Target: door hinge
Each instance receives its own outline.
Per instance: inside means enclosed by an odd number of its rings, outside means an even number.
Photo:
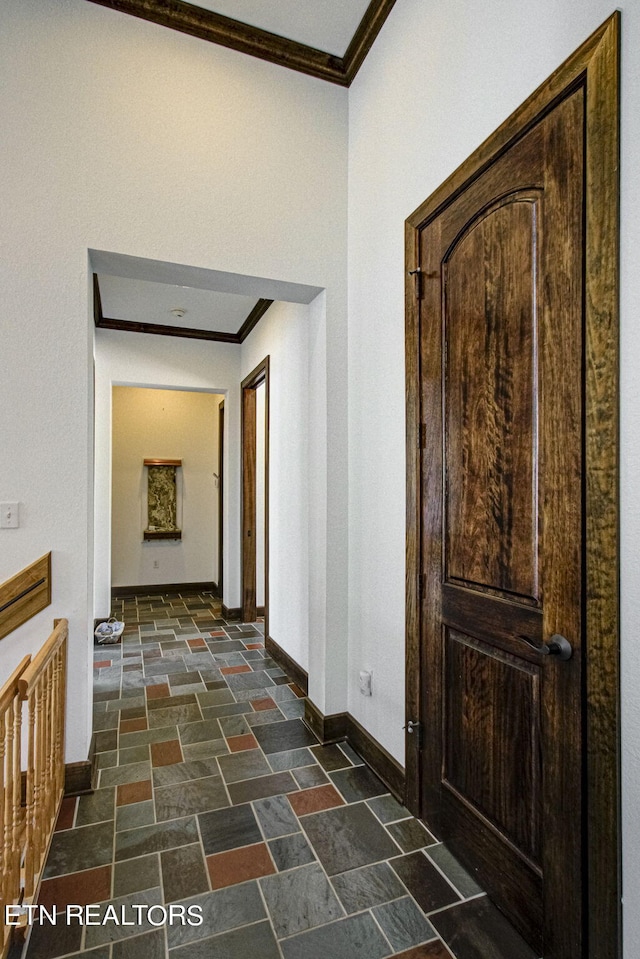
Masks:
[[[418,597],[421,602],[424,598],[426,589],[426,575],[423,573],[419,573],[417,576],[417,583]]]
[[[418,426],[418,439],[417,443],[418,449],[424,449],[426,446],[426,424],[421,422]]]
[[[422,295],[422,271],[418,268],[416,269],[408,271],[409,275],[414,277],[414,286],[416,299],[421,299]]]

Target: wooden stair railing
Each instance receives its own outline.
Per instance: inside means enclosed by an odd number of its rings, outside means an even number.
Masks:
[[[0,769],[2,777],[2,825],[3,833],[0,893],[2,913],[2,959],[7,955],[11,944],[11,934],[15,927],[6,923],[6,906],[31,905],[37,894],[40,880],[64,791],[64,732],[68,620],[62,619],[55,622],[54,631],[34,658],[26,657],[2,689],[0,723],[2,758]],[[25,703],[27,712],[27,736],[26,763],[22,751],[22,711]],[[25,779],[25,795],[22,801],[23,772]],[[21,927],[25,932],[26,918]]]
[[[5,906],[19,902],[21,879],[20,872],[24,829],[25,811],[21,801],[22,786],[21,759],[22,700],[20,695],[19,680],[30,663],[30,656],[26,656],[4,685],[0,694],[0,784],[1,790],[0,813],[0,840],[1,854],[0,889],[0,907],[2,911],[2,957],[6,955],[9,947],[11,930],[5,923]]]

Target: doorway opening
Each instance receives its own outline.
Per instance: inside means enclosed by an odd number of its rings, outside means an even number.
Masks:
[[[219,561],[221,541],[220,466],[219,431],[221,394],[186,390],[113,385],[112,393],[111,586],[119,592],[162,592],[175,588],[189,588],[217,592],[219,585]]]

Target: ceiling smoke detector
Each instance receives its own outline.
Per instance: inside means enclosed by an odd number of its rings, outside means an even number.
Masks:
[[[186,314],[187,310],[183,308],[175,308],[170,311],[171,315],[172,315],[177,318],[182,318]]]

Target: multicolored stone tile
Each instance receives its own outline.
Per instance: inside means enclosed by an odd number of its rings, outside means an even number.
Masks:
[[[479,954],[511,959],[536,959],[483,894],[481,889],[444,846],[397,801],[348,743],[321,745],[304,721],[304,693],[264,649],[264,621],[244,625],[223,620],[220,601],[210,594],[172,592],[115,598],[112,614],[126,623],[121,644],[94,653],[94,748],[99,779],[94,794],[63,800],[40,891],[41,904],[95,904],[103,916],[109,905],[130,910],[137,903],[163,910],[172,904],[201,911],[201,924],[155,926],[145,920],[128,926],[33,926],[23,959],[246,959],[392,959],[475,959]]]

